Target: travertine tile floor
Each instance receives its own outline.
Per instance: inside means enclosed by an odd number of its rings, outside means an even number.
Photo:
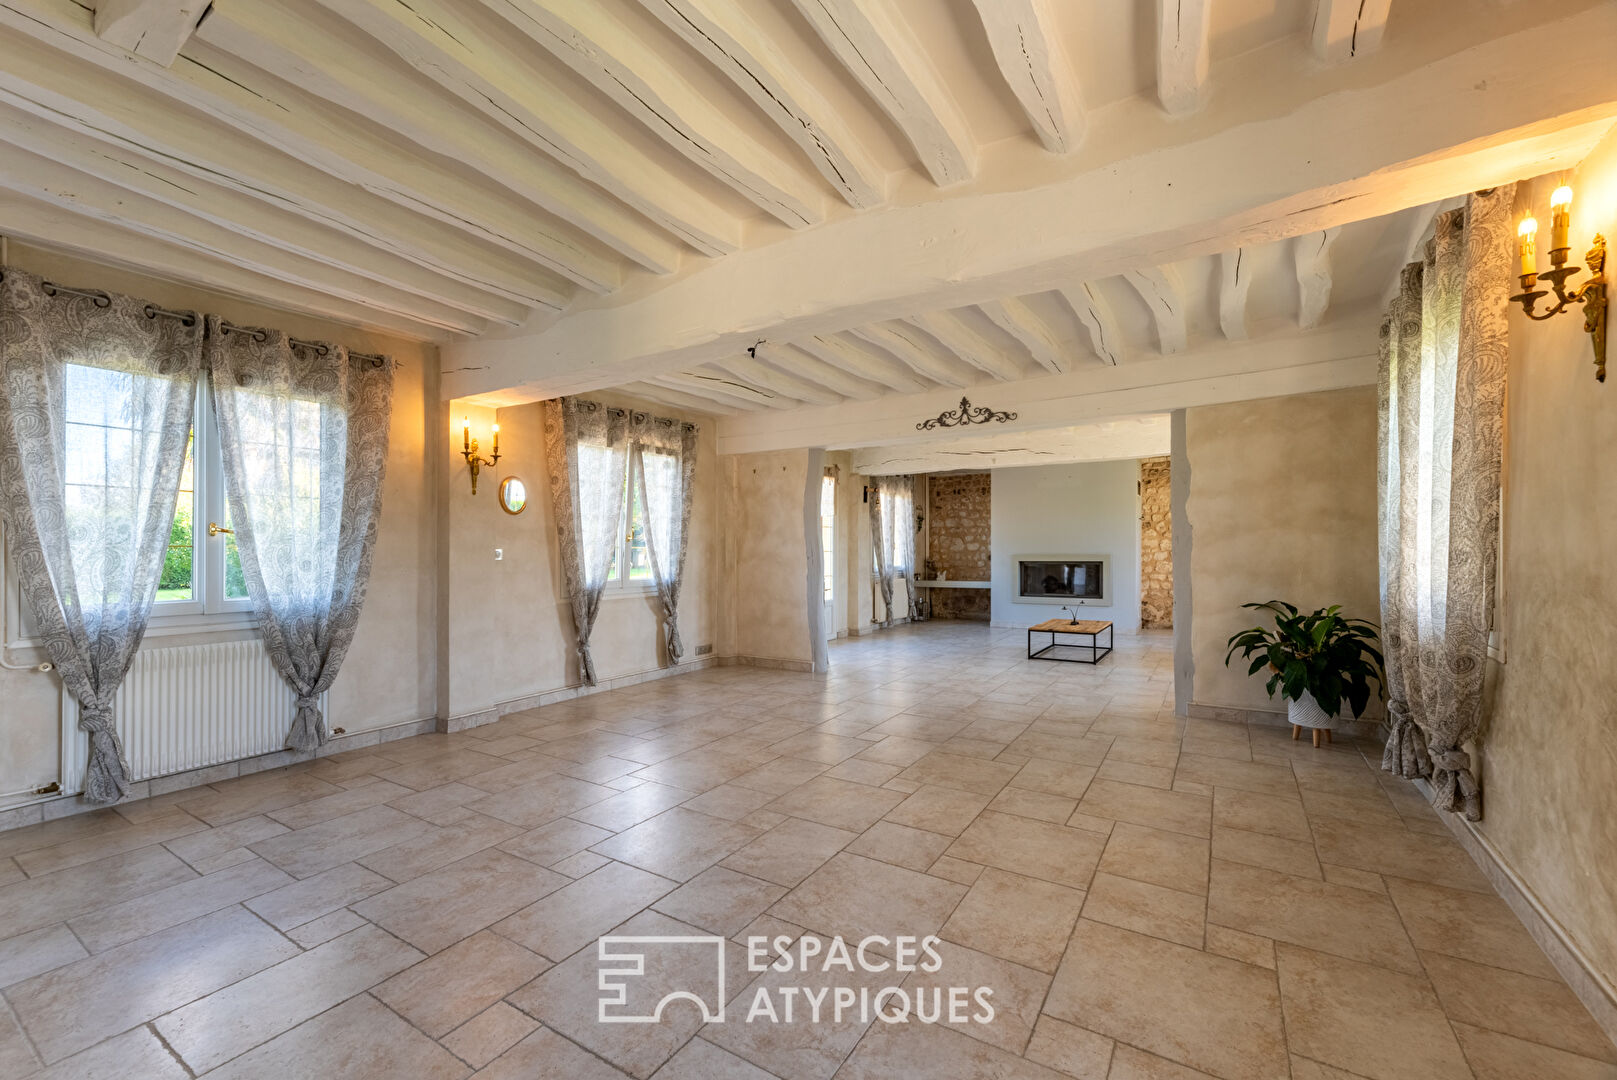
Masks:
[[[828,678],[743,667],[706,671],[519,714],[466,734],[416,738],[0,835],[0,1077],[297,1078],[746,1078],[1035,1077],[1255,1080],[1613,1078],[1617,1054],[1419,796],[1378,772],[1375,746],[1314,749],[1282,730],[1176,719],[1171,710],[1170,643],[1162,634],[1128,638],[1097,668],[1024,660],[1022,634],[937,622],[836,646]],[[693,1006],[674,1005],[657,1026],[597,1023],[597,936],[617,928],[639,934],[940,935],[943,971],[906,976],[905,987],[960,983],[994,988],[995,1022],[956,1026],[739,1022],[754,989],[744,969],[732,983],[730,1023],[702,1025]],[[827,977],[769,974],[764,984],[823,984]],[[831,975],[833,982],[873,987],[896,976]]]

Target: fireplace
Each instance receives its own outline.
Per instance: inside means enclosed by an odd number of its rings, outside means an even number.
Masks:
[[[1100,555],[1079,555],[1045,556],[1018,556],[1017,563],[1018,601],[1070,605],[1104,605],[1110,603],[1110,557]]]

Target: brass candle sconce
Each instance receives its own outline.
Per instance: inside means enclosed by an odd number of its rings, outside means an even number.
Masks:
[[[463,418],[463,455],[469,468],[471,481],[471,491],[474,496],[477,492],[477,484],[480,471],[483,466],[494,467],[500,458],[499,447],[499,423],[492,424],[492,457],[485,459],[480,456],[478,441],[469,436],[469,419]]]
[[[1579,303],[1584,304],[1585,330],[1591,337],[1597,381],[1604,382],[1606,375],[1606,335],[1608,310],[1607,281],[1605,276],[1606,242],[1602,234],[1596,235],[1586,257],[1591,278],[1573,291],[1567,291],[1566,282],[1573,276],[1582,272],[1583,268],[1568,265],[1571,187],[1561,186],[1552,195],[1552,247],[1550,253],[1552,269],[1541,275],[1536,272],[1536,244],[1537,222],[1533,217],[1524,218],[1518,228],[1521,292],[1510,299],[1521,304],[1526,316],[1535,321],[1545,321]],[[1534,313],[1537,301],[1551,292],[1535,288],[1541,278],[1550,282],[1557,303],[1542,314]]]

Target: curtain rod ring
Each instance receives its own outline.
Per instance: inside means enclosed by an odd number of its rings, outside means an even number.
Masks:
[[[106,293],[101,291],[83,290],[60,286],[52,282],[46,280],[41,282],[41,288],[48,296],[55,297],[60,293],[90,298],[98,308],[111,308],[111,297]]]

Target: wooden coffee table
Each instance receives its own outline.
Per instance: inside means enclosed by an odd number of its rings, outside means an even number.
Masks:
[[[1074,621],[1064,618],[1054,618],[1028,628],[1028,659],[1035,658],[1066,662],[1094,664],[1113,650],[1113,623],[1109,621],[1092,620]],[[1044,655],[1057,647],[1089,650],[1090,658],[1086,659]],[[1035,633],[1047,633],[1051,635],[1051,643],[1035,652],[1032,638]],[[1089,638],[1088,644],[1066,644],[1058,641],[1058,635],[1070,635]],[[1109,641],[1105,647],[1098,646],[1098,634],[1105,632]]]

